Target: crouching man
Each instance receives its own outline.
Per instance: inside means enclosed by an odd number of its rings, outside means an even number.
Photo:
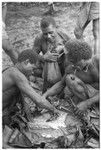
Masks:
[[[65,74],[61,81],[57,83],[45,93],[44,93],[43,97],[46,98],[49,96],[52,96],[58,94],[62,91],[63,91],[64,87],[66,86],[70,87],[69,83],[70,84],[71,84],[75,94],[76,92],[77,94],[77,90],[79,93],[82,91],[78,91],[78,85],[78,83],[77,86],[72,86],[74,85],[70,83],[72,82],[73,84],[73,80],[76,84],[77,82],[76,81],[77,77],[76,79],[73,75],[71,75],[67,77],[67,75],[72,74],[73,74],[79,78],[82,81],[86,84],[88,84],[92,86],[95,90],[99,90],[99,57],[97,56],[93,56],[92,58],[92,50],[91,48],[86,42],[78,40],[71,40],[66,43],[66,46],[65,46],[68,52],[65,59],[66,59],[65,62],[70,62],[66,64],[65,65]],[[84,111],[93,104],[97,102],[99,102],[99,92],[95,92],[97,93],[90,98],[85,100],[79,103],[78,103],[77,107],[82,111]],[[69,81],[66,85],[66,77],[68,78],[70,82]]]
[[[2,98],[3,104],[3,122],[4,126],[6,123],[7,125],[9,124],[11,120],[10,119],[10,112],[12,104],[15,103],[17,102],[15,101],[14,103],[13,98],[15,97],[18,97],[19,93],[21,92],[25,94],[30,98],[31,98],[33,102],[37,104],[38,106],[49,110],[54,113],[57,110],[44,98],[43,98],[37,93],[34,90],[30,85],[28,80],[27,77],[31,75],[33,71],[34,68],[35,70],[35,57],[34,52],[33,52],[29,50],[26,50],[19,54],[18,61],[15,66],[10,67],[4,71],[3,72],[2,82],[3,92],[3,100]]]

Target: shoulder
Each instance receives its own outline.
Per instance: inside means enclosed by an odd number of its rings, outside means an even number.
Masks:
[[[25,75],[15,67],[12,67],[8,70],[10,71],[10,75],[14,81],[14,82],[18,83],[19,82],[23,82],[27,81],[27,79]]]
[[[42,33],[39,33],[35,38],[34,43],[39,45],[39,42],[43,41],[42,40]]]

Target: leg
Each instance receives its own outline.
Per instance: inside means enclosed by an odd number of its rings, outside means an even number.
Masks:
[[[3,39],[2,42],[2,47],[3,49],[6,53],[11,59],[14,64],[16,63],[18,58],[18,54],[13,47],[10,42],[9,39]]]
[[[94,54],[100,54],[100,43],[99,30],[99,19],[95,19],[97,20],[93,20],[93,29],[94,43]]]
[[[83,27],[79,27],[81,26],[77,23],[77,25],[74,31],[74,33],[77,39],[83,39],[83,33],[85,29],[90,22],[91,21],[86,21],[86,22]]]

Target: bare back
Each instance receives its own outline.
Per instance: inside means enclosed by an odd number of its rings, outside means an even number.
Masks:
[[[3,110],[6,106],[7,108],[12,102],[12,97],[17,95],[19,91],[14,81],[13,80],[12,76],[14,72],[20,71],[14,67],[11,67],[9,68],[3,72],[2,79],[2,83],[3,97]]]

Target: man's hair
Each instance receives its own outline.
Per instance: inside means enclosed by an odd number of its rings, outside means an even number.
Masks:
[[[50,25],[54,25],[52,26],[56,27],[56,23],[54,19],[52,18],[54,17],[48,16],[44,17],[43,17],[40,24],[41,28],[45,28],[49,26]]]
[[[38,56],[34,51],[28,49],[23,51],[19,54],[18,58],[18,62],[20,62],[20,63],[24,61],[29,60],[30,63],[32,64],[37,62]]]
[[[65,46],[67,51],[68,51],[67,55],[70,62],[71,61],[72,63],[76,63],[82,60],[82,59],[87,60],[91,58],[92,56],[92,50],[90,46],[84,41],[79,40],[75,39],[76,40],[71,40],[67,41]]]

